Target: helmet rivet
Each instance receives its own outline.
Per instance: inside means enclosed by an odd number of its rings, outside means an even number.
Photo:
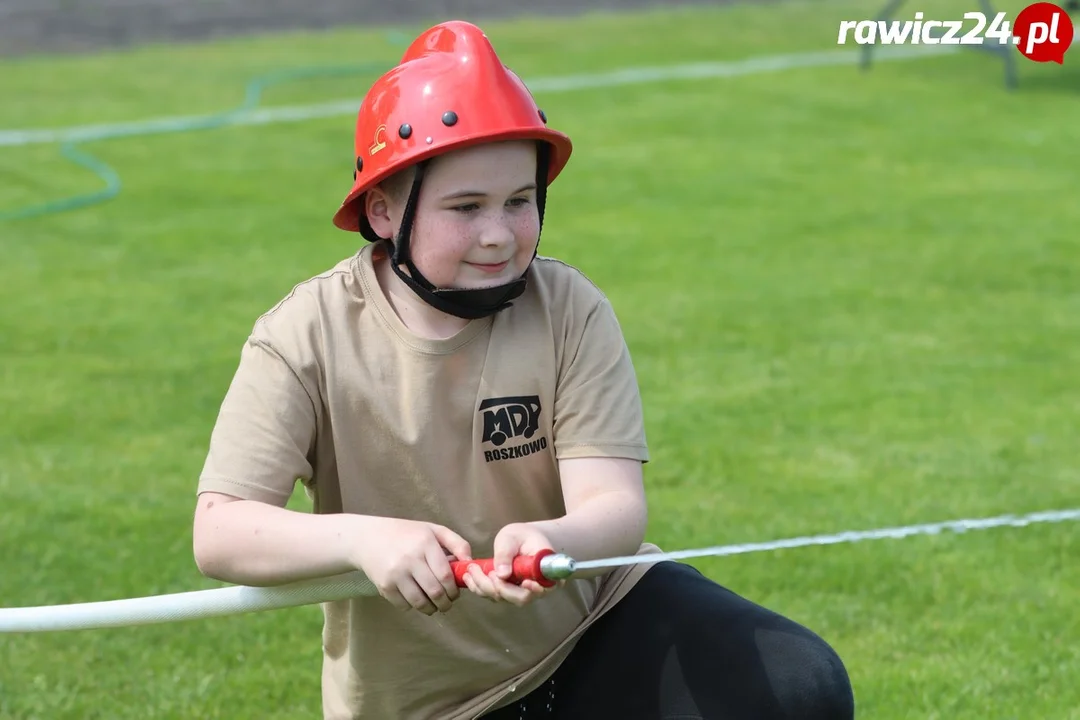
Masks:
[[[442,122],[447,126],[452,126],[457,123],[458,119],[457,114],[453,111],[447,111],[443,113]]]
[[[433,143],[433,138],[429,136],[429,137],[426,138],[425,142],[430,145],[431,144]]]
[[[538,109],[538,114],[543,123],[547,124],[547,120],[545,112],[541,109]]]
[[[399,131],[399,135],[402,139],[406,139],[410,137],[412,133],[412,129],[409,124],[405,123],[400,126]]]
[[[356,161],[356,172],[358,172],[362,171],[363,167],[363,162],[362,157],[358,157]]]

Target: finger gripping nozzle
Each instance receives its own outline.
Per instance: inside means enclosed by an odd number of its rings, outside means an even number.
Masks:
[[[511,576],[507,581],[519,585],[526,580],[533,580],[545,587],[552,587],[560,580],[570,577],[575,569],[575,561],[569,556],[547,549],[532,555],[522,555],[515,557],[512,565],[513,571]],[[470,566],[475,565],[486,575],[495,570],[493,557],[464,561],[452,561],[451,564],[458,587],[466,587],[464,580]]]

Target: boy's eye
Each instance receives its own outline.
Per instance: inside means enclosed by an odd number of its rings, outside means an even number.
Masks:
[[[480,205],[474,202],[475,203],[467,203],[451,207],[453,211],[463,213],[468,213],[473,212],[479,209]],[[517,197],[508,201],[507,204],[512,207],[522,207],[530,203],[529,197]]]

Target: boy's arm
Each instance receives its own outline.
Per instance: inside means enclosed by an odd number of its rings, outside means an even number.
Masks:
[[[317,516],[285,509],[297,481],[309,481],[313,476],[312,458],[319,413],[314,355],[293,339],[280,345],[293,348],[290,360],[268,340],[266,329],[259,325],[242,348],[240,362],[229,385],[211,434],[207,456],[199,480],[193,527],[193,551],[198,569],[209,577],[228,582],[258,586],[274,585],[352,570],[343,548],[344,537],[353,531],[354,520],[343,516]]]
[[[270,586],[343,573],[356,569],[355,551],[361,524],[357,515],[317,515],[292,510],[256,500],[247,500],[216,492],[205,492],[199,495],[193,523],[193,553],[199,571],[207,577],[227,582],[255,586]]]
[[[446,552],[462,560],[470,556],[468,542],[447,528],[430,523],[355,514],[297,512],[285,508],[297,479],[308,481],[315,475],[312,463],[319,409],[314,360],[288,362],[268,342],[252,340],[245,344],[240,361],[211,434],[210,447],[201,477],[193,526],[193,550],[197,566],[205,575],[227,582],[264,587],[362,569],[384,597],[400,609],[414,608],[427,614],[448,610],[458,591]]]
[[[207,492],[200,494],[194,522],[194,556],[202,574],[227,582],[252,586],[271,586],[359,570],[364,572],[385,598],[401,610],[412,608],[429,615],[437,611],[447,612],[460,593],[446,552],[460,560],[470,559],[470,546],[465,539],[444,526],[418,521],[357,514],[309,514],[254,500],[245,500],[219,493]]]
[[[555,403],[554,439],[566,513],[563,517],[533,523],[558,550],[580,560],[637,554],[646,534],[647,510],[642,468],[648,457],[641,396],[633,363],[614,309],[605,297],[593,303],[591,291],[577,305],[592,303],[589,312],[576,316],[564,350],[565,364],[560,370]]]
[[[559,460],[559,466],[567,512],[563,517],[528,524],[542,533],[552,544],[554,550],[580,560],[636,554],[644,540],[647,522],[647,508],[642,475],[642,464],[639,460],[608,457],[584,457]],[[581,572],[578,577],[602,575],[611,569],[603,569],[590,572]]]
[[[629,351],[613,309],[607,299],[596,300],[595,292],[587,292],[584,299],[571,297],[572,306],[591,305],[588,311],[569,316],[558,376],[554,412],[554,444],[558,465],[565,510],[561,517],[539,521],[510,524],[495,537],[495,566],[505,566],[515,554],[533,554],[546,546],[580,560],[636,554],[640,549],[646,532],[647,514],[642,465],[648,460],[641,397]],[[601,575],[608,571],[581,572],[581,577]],[[500,577],[508,577],[508,569],[504,569]],[[592,286],[577,285],[578,291]]]

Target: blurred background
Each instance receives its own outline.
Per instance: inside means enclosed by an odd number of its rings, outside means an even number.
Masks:
[[[1009,45],[996,53],[944,46],[837,47],[840,22],[873,19],[886,3],[863,0],[775,0],[768,2],[463,2],[0,0],[0,554],[0,608],[87,602],[220,587],[198,574],[191,556],[191,513],[210,432],[251,324],[295,285],[357,251],[363,240],[332,228],[330,218],[352,183],[354,114],[368,87],[424,28],[452,17],[480,22],[503,59],[532,89],[552,125],[572,135],[575,155],[550,192],[541,251],[579,267],[605,291],[619,315],[641,382],[652,461],[645,470],[651,504],[649,540],[671,550],[994,517],[993,528],[760,552],[693,562],[712,578],[817,630],[845,657],[864,718],[1080,718],[1080,536],[1080,383],[1080,51],[1074,46],[1061,64],[1031,62]],[[321,612],[306,608],[147,627],[0,636],[0,720],[318,717]],[[1024,2],[929,0],[896,5],[895,18],[953,19],[988,8],[1014,21]],[[311,508],[299,491],[290,506]]]
[[[539,13],[565,16],[595,10],[630,10],[662,5],[654,0],[550,0],[540,3],[517,0],[445,0],[437,3],[427,0],[401,0],[393,3],[376,0],[314,0],[303,2],[280,0],[249,2],[242,0],[3,0],[0,4],[0,50],[8,55],[31,52],[82,51],[164,40],[192,40],[286,29],[321,29],[347,25],[379,26],[404,21],[438,21],[446,17],[487,20]],[[668,0],[663,6],[717,4],[716,0]]]

